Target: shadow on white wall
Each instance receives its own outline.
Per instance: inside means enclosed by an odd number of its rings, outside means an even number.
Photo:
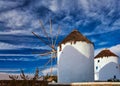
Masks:
[[[120,79],[119,73],[120,73],[119,69],[119,65],[117,63],[113,62],[109,62],[109,63],[105,65],[105,66],[100,69],[99,74],[99,80],[107,80],[113,78]]]
[[[58,64],[59,72],[58,71],[60,78],[58,78],[60,82],[61,80],[62,84],[63,82],[67,83],[66,82],[68,83],[71,82],[69,83],[74,82],[82,82],[89,81],[93,81],[94,77],[94,70],[93,68],[94,64],[93,66],[94,60],[90,58],[89,58],[84,55],[79,51],[72,46],[69,45],[65,47],[62,52],[60,56],[59,63],[58,62],[59,66]]]

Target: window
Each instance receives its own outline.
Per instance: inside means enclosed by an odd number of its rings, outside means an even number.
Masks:
[[[101,60],[98,60],[98,64],[100,61]]]
[[[114,79],[116,79],[116,75],[114,75]]]
[[[96,71],[98,68],[98,66],[96,66]]]

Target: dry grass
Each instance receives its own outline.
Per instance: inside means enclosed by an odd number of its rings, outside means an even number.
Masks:
[[[48,86],[48,82],[46,81],[32,80],[0,80],[0,86]]]
[[[31,78],[27,75],[25,75],[23,70],[21,70],[21,72],[20,76],[16,75],[9,75],[9,78],[12,80],[0,80],[0,86],[48,86],[48,83],[54,81],[52,80],[57,81],[57,77],[55,76],[48,76],[50,75],[43,76],[39,76],[39,69],[37,68],[33,77]],[[40,78],[43,78],[41,81]],[[22,78],[21,79],[21,80],[18,79]]]

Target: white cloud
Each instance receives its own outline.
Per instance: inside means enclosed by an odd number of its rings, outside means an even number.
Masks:
[[[6,9],[14,8],[18,6],[19,5],[24,4],[22,2],[12,1],[4,0],[0,0],[0,8],[1,10]]]
[[[0,56],[33,56],[33,54],[0,54]]]
[[[11,69],[7,68],[0,68],[0,80],[10,80],[9,75],[19,76],[18,77],[18,79],[21,79],[19,71],[20,73],[21,71],[21,69],[20,69],[14,68]],[[29,78],[31,78],[33,77],[33,74],[27,73],[24,74],[29,76]],[[23,71],[24,70],[26,69],[22,69]],[[12,73],[15,72],[16,72],[16,73]],[[8,74],[8,72],[9,72],[9,73]],[[19,73],[17,73],[17,72],[18,72]]]
[[[58,3],[57,2],[59,1],[55,0],[52,0],[49,7],[53,12],[58,10]]]
[[[104,45],[108,43],[109,42],[102,42],[98,43],[98,45]]]
[[[9,75],[8,73],[0,73],[0,80],[10,80]]]
[[[97,40],[94,38],[89,39],[91,40],[91,42],[95,43]]]
[[[0,80],[12,80],[8,77],[10,76],[8,75],[17,76],[19,77],[17,78],[21,80],[23,78],[20,77],[20,73],[10,73],[0,72]],[[29,73],[25,73],[23,74],[28,75],[28,78],[31,79],[32,79],[34,75]]]
[[[78,2],[82,7],[86,13],[89,11],[89,6],[90,2],[89,4],[88,0],[79,0]]]
[[[2,13],[0,19],[0,20],[4,21],[5,20],[9,21],[7,22],[7,26],[13,28],[20,27],[28,23],[30,19],[31,20],[32,20],[31,15],[30,16],[27,12],[23,12],[18,10],[14,10],[10,11],[5,12],[7,13]]]
[[[25,46],[21,45],[15,45],[7,43],[1,42],[0,43],[0,50],[4,50],[9,49],[7,50],[11,49],[24,48],[25,48],[25,47]],[[26,48],[28,47],[26,46],[26,47]],[[4,47],[3,48],[3,46],[4,46]]]
[[[53,66],[53,67],[46,68],[47,69],[42,70],[43,75],[51,74],[51,68],[52,68],[52,74],[56,74],[57,70],[57,66]]]
[[[113,46],[109,48],[110,50],[120,57],[120,44]]]
[[[1,56],[0,61],[36,61],[42,58],[46,59],[44,57],[40,57],[40,55],[34,54],[0,54],[0,58]],[[31,56],[34,56],[30,58],[27,58]],[[19,57],[20,58],[17,57],[18,55]],[[8,57],[7,58],[7,56],[8,56]]]
[[[103,50],[106,48],[98,48],[100,49],[96,49],[94,55],[95,53],[94,57]]]
[[[28,36],[33,35],[31,30],[27,29],[29,30],[12,30],[8,31],[0,32],[1,36],[2,34],[5,35],[11,35],[9,34],[16,35],[30,35]]]
[[[8,43],[0,42],[0,50],[7,49],[13,49],[20,48],[20,46],[16,46]],[[3,48],[3,46],[4,46],[4,47]]]
[[[112,31],[117,30],[120,28],[115,26],[114,25],[110,27],[109,28],[109,24],[114,20],[112,18],[116,16],[118,14],[114,15],[114,12],[118,13],[117,12],[116,6],[118,3],[116,5],[116,1],[108,0],[104,1],[104,0],[97,1],[99,0],[73,0],[75,1],[71,0],[67,1],[65,0],[58,1],[60,0],[58,0],[54,1],[55,0],[51,1],[50,3],[50,1],[43,5],[45,6],[49,9],[53,10],[53,11],[57,10],[57,12],[60,12],[62,10],[66,12],[67,13],[62,15],[65,15],[66,18],[68,18],[68,20],[74,20],[69,18],[71,17],[68,16],[70,16],[69,12],[76,8],[76,11],[79,11],[80,9],[82,14],[82,11],[84,15],[81,15],[77,18],[81,17],[80,18],[83,16],[83,18],[85,14],[86,15],[85,22],[82,22],[83,23],[85,24],[89,23],[90,20],[90,22],[92,21],[88,18],[91,18],[95,20],[98,20],[101,24],[97,26],[95,30],[94,31],[90,33],[86,33],[87,35],[100,34]],[[118,25],[119,21],[119,19],[116,19],[116,21],[114,23]],[[78,27],[81,23],[81,21],[80,21],[75,24],[77,25]],[[65,25],[64,21],[65,19],[64,17],[63,22],[62,24],[68,27],[68,25]],[[41,1],[45,3],[47,1]],[[105,8],[105,10],[103,10],[101,9]],[[73,16],[70,18],[74,18]],[[81,9],[82,9],[84,10],[81,10]],[[106,10],[108,11],[105,11]],[[110,17],[107,17],[108,16]]]
[[[36,61],[38,59],[34,59],[24,58],[10,58],[4,59],[6,58],[0,58],[0,61]]]
[[[120,26],[120,19],[119,19],[115,21],[113,25],[116,26]]]
[[[0,50],[4,50],[8,49],[6,50],[13,49],[11,50],[15,49],[24,48],[37,49],[47,49],[47,51],[49,47],[47,45],[45,46],[34,45],[33,44],[31,48],[31,45],[15,45],[7,43],[1,42],[0,43]],[[3,46],[4,46],[4,47],[3,48]]]
[[[19,72],[20,70],[21,69],[17,69],[11,68],[13,69],[4,68],[0,68],[0,72],[9,72],[7,71],[12,72]]]
[[[120,28],[117,26],[113,26],[109,27],[106,25],[100,25],[96,27],[94,31],[88,33],[88,32],[84,34],[87,36],[93,35],[106,33],[111,32],[116,30],[120,30]]]
[[[40,28],[40,20],[38,19],[39,20],[35,19],[37,20],[33,19],[35,20],[31,20],[31,27],[38,28]]]

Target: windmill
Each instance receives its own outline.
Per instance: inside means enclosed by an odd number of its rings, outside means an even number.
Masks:
[[[57,31],[55,38],[53,35],[52,21],[53,20],[49,20],[50,25],[49,29],[50,27],[49,32],[48,34],[41,20],[40,21],[41,30],[47,39],[48,42],[45,41],[47,40],[45,40],[39,35],[34,32],[32,32],[34,36],[38,38],[41,42],[48,46],[51,50],[48,52],[46,52],[38,55],[42,56],[46,56],[50,55],[50,58],[47,63],[45,63],[44,67],[45,67],[50,63],[51,64],[50,67],[50,76],[52,76],[52,71],[53,73],[52,67],[53,59],[57,57],[57,45],[56,45],[58,37],[60,33],[60,29],[58,26]]]

